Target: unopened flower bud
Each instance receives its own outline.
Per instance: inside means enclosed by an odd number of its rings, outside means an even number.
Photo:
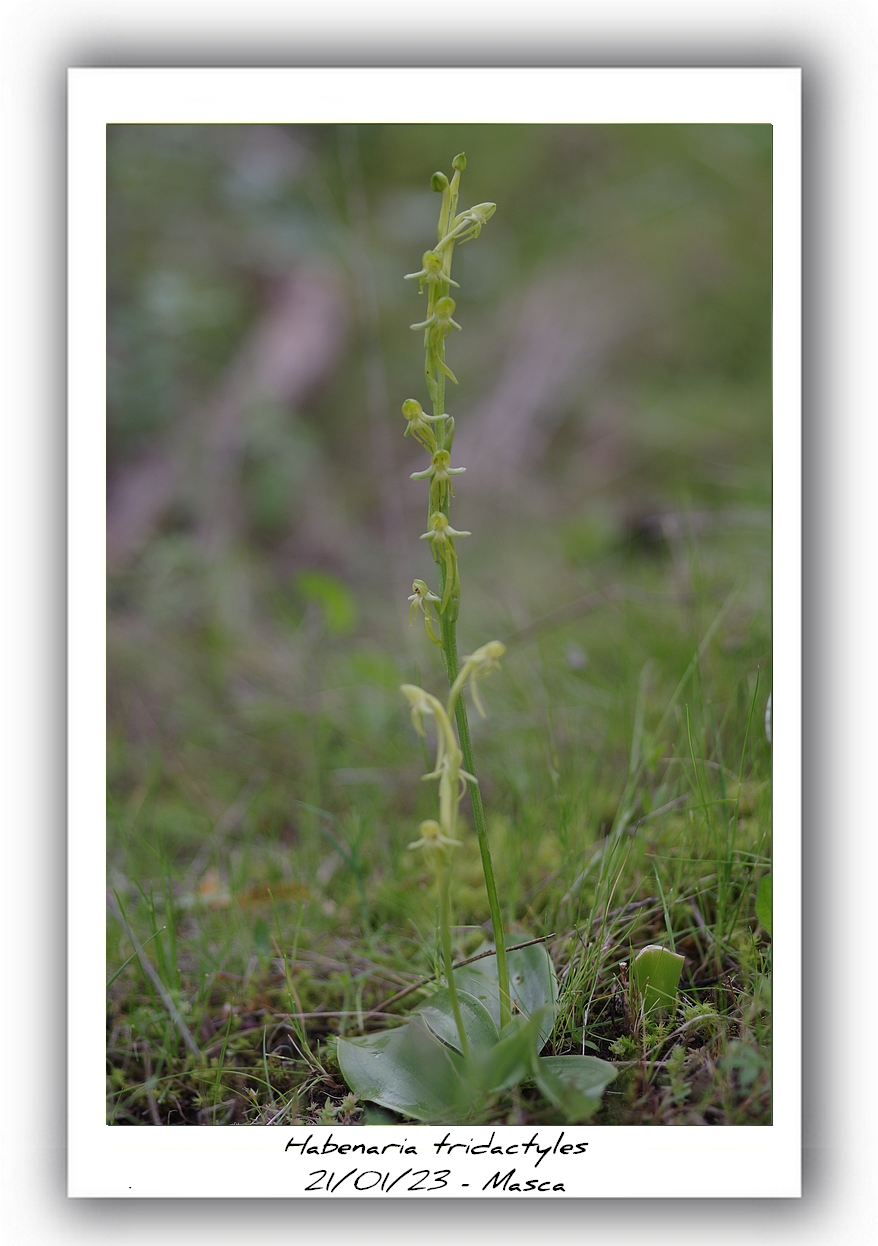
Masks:
[[[449,184],[448,180],[445,174],[441,172],[437,172],[432,175],[431,182],[432,189],[437,192],[441,192],[447,188]]]

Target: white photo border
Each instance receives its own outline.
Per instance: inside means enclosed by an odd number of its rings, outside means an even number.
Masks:
[[[74,1197],[326,1197],[325,1189],[307,1193],[308,1173],[330,1162],[286,1146],[291,1141],[321,1148],[333,1130],[316,1126],[131,1129],[107,1126],[105,1115],[105,694],[105,537],[106,125],[117,123],[423,123],[439,121],[564,124],[689,123],[770,124],[773,128],[773,491],[774,1047],[772,1126],[738,1127],[371,1127],[368,1145],[417,1145],[417,1158],[368,1160],[369,1170],[454,1170],[445,1187],[412,1193],[405,1182],[389,1193],[378,1185],[349,1192],[353,1197],[486,1197],[481,1187],[503,1163],[527,1177],[564,1185],[564,1191],[530,1191],[542,1197],[800,1197],[801,1187],[801,72],[797,69],[350,69],[70,69],[69,70],[69,469],[69,692],[68,1193]],[[457,1143],[490,1144],[484,1154],[435,1149],[447,1134]],[[537,1165],[538,1151],[520,1149],[532,1135],[556,1150]],[[584,1162],[558,1151],[577,1142],[588,1142]],[[517,1147],[514,1160],[499,1161],[492,1147]]]

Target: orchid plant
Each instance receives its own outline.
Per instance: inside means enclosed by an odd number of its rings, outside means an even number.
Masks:
[[[450,288],[460,288],[451,275],[455,247],[478,237],[497,207],[486,202],[458,212],[459,183],[467,162],[463,152],[452,160],[453,174],[434,173],[431,185],[441,196],[436,245],[423,254],[420,270],[406,275],[427,296],[426,317],[410,327],[423,332],[426,387],[432,414],[414,397],[402,403],[406,431],[430,456],[429,466],[412,474],[412,479],[428,482],[427,529],[420,538],[430,542],[438,582],[435,592],[422,579],[414,579],[409,600],[411,623],[420,614],[429,640],[441,650],[449,689],[445,701],[417,685],[402,684],[415,731],[424,738],[428,721],[436,737],[435,766],[424,778],[438,783],[438,817],[423,821],[409,849],[425,852],[436,879],[439,945],[443,984],[422,1003],[403,1026],[337,1042],[338,1062],[349,1087],[361,1098],[422,1121],[457,1119],[473,1113],[490,1096],[529,1080],[570,1119],[584,1120],[598,1108],[604,1088],[617,1075],[613,1065],[590,1056],[539,1057],[554,1025],[558,980],[544,944],[538,940],[507,948],[464,697],[467,687],[478,714],[486,715],[478,683],[498,669],[506,646],[493,639],[460,660],[456,643],[461,590],[456,541],[472,533],[455,529],[449,520],[454,478],[466,470],[450,464],[456,423],[446,409],[446,382],[458,383],[446,360],[446,341],[460,328]],[[494,939],[474,962],[454,967],[450,913],[455,849],[459,844],[459,806],[468,792],[479,847]]]

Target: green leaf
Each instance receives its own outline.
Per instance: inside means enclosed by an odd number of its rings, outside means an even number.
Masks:
[[[321,609],[329,632],[339,635],[349,634],[357,623],[357,607],[351,592],[343,582],[327,572],[320,570],[309,570],[301,573],[296,582],[297,589],[307,600],[316,603]]]
[[[592,1056],[540,1057],[536,1062],[536,1084],[547,1099],[562,1110],[568,1119],[580,1121],[587,1119],[597,1110],[606,1087],[617,1075],[616,1069],[609,1063]]]
[[[678,986],[685,958],[680,955],[658,945],[649,945],[641,950],[633,961],[632,970],[634,982],[643,1002],[644,1010],[647,1014],[657,1009],[672,1010],[675,1004]]]
[[[582,1055],[540,1057],[538,1063],[541,1068],[549,1071],[585,1096],[601,1096],[607,1085],[617,1077],[617,1069],[609,1062],[595,1057]]]
[[[493,1093],[510,1088],[531,1077],[537,1049],[542,1046],[541,1027],[546,1022],[547,1014],[545,1009],[537,1009],[529,1019],[519,1016],[515,1017],[504,1030],[504,1035],[490,1051],[476,1052],[466,1069],[472,1085],[483,1092]]]
[[[771,874],[766,874],[760,880],[757,891],[755,908],[757,917],[768,934],[772,936],[772,916],[773,912],[772,897],[772,878]]]
[[[490,1049],[499,1042],[497,1027],[485,1006],[473,996],[462,990],[458,990],[457,995],[464,1031],[473,1051]],[[421,1016],[428,1027],[442,1041],[460,1051],[461,1047],[449,991],[443,987],[416,1010],[417,1015]]]
[[[400,1123],[394,1114],[383,1108],[374,1104],[367,1104],[363,1112],[362,1124],[365,1126],[381,1126],[396,1125]]]
[[[341,1071],[349,1087],[361,1100],[370,1101],[420,1121],[453,1121],[460,1116],[465,1097],[460,1072],[462,1060],[443,1045],[419,1018],[415,1018],[399,1028],[355,1038],[337,1040],[337,1056]]]
[[[547,1010],[536,1038],[537,1051],[543,1046],[552,1032],[557,995],[557,980],[554,968],[544,944],[535,944],[507,953],[511,996],[525,1016],[529,1017],[541,1008]],[[500,1014],[496,956],[490,956],[454,970],[454,977],[458,988],[473,996],[487,1008],[495,1024],[499,1026]],[[489,943],[478,950],[484,951],[495,946]]]

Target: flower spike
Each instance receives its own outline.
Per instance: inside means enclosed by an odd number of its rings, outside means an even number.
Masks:
[[[428,416],[414,398],[403,404],[408,433],[428,451],[431,460],[427,469],[411,473],[411,479],[429,481],[429,528],[420,538],[430,541],[441,587],[433,594],[423,580],[414,580],[408,601],[410,625],[420,611],[430,640],[441,646],[450,685],[446,704],[415,685],[402,685],[416,732],[425,737],[425,718],[431,717],[436,727],[436,763],[424,780],[438,781],[438,819],[420,823],[419,836],[409,847],[424,849],[436,868],[439,885],[439,925],[445,977],[464,1057],[468,1058],[468,1041],[457,999],[453,969],[450,908],[451,848],[458,842],[456,832],[459,804],[469,788],[495,942],[501,1032],[511,1018],[511,1000],[503,923],[491,860],[485,816],[473,761],[465,705],[458,700],[468,683],[478,712],[485,716],[478,683],[496,668],[505,650],[499,641],[491,641],[457,663],[456,624],[460,598],[460,582],[455,540],[471,533],[452,528],[449,517],[454,477],[465,469],[451,466],[455,419],[445,413],[446,378],[458,383],[446,360],[446,340],[461,327],[454,318],[456,306],[450,292],[460,287],[451,277],[455,245],[476,238],[497,209],[495,203],[480,203],[463,211],[458,210],[461,175],[468,164],[462,151],[452,161],[453,174],[433,173],[430,186],[441,196],[436,234],[437,242],[423,254],[421,270],[406,274],[406,280],[418,282],[420,295],[427,291],[425,318],[410,328],[424,332],[424,376],[433,414]],[[434,626],[438,615],[442,630]]]

